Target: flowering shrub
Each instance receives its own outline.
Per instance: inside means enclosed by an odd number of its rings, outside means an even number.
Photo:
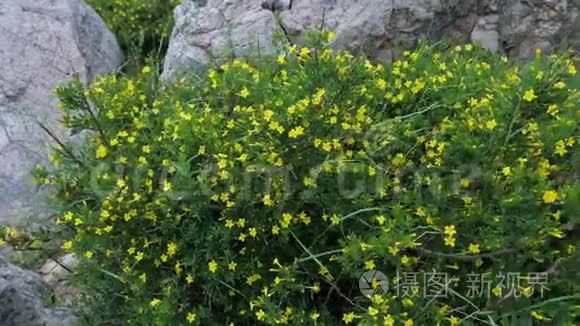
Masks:
[[[157,51],[160,47],[163,48],[167,42],[173,25],[173,10],[182,0],[149,0],[145,1],[139,0],[87,0],[88,4],[92,6],[102,17],[107,24],[116,35],[122,47],[127,51],[136,53],[128,53],[137,57],[147,55],[151,52]]]
[[[573,235],[578,223],[579,189],[577,172],[578,110],[580,99],[575,69],[568,56],[541,56],[524,67],[470,45],[450,49],[424,45],[391,66],[377,65],[344,52],[336,53],[327,48],[291,48],[277,57],[233,61],[209,72],[206,79],[186,78],[160,88],[155,70],[147,67],[134,79],[103,77],[86,90],[76,80],[58,90],[66,126],[72,131],[90,130],[93,136],[81,147],[65,144],[56,148],[52,158],[55,168],[34,171],[40,182],[55,187],[54,199],[63,209],[58,221],[66,238],[61,248],[75,253],[83,260],[76,276],[84,289],[88,321],[95,324],[311,325],[362,324],[407,325],[477,323],[508,323],[511,319],[530,318],[551,323],[573,324],[579,299],[577,238]],[[377,279],[359,279],[366,270],[380,270],[389,280]],[[482,294],[473,293],[473,275],[481,275]],[[359,285],[378,291],[370,299],[362,294]],[[509,273],[520,273],[516,283],[502,279]]]

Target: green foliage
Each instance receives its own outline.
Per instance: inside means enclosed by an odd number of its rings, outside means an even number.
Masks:
[[[83,258],[77,277],[85,292],[85,317],[90,324],[168,325],[185,324],[218,325],[293,324],[334,325],[341,323],[416,325],[494,322],[501,324],[525,317],[557,324],[573,323],[579,298],[577,236],[580,187],[576,168],[580,90],[570,87],[576,71],[567,56],[538,57],[526,67],[513,65],[505,59],[470,45],[451,49],[424,45],[391,66],[376,65],[345,52],[335,53],[324,47],[299,49],[293,46],[277,57],[233,61],[207,73],[207,78],[185,78],[161,88],[155,70],[147,67],[133,79],[102,77],[86,90],[76,80],[58,90],[67,127],[74,131],[89,130],[92,134],[82,146],[57,147],[52,158],[55,168],[36,170],[38,180],[55,188],[54,199],[63,208],[58,221],[68,235],[62,246]],[[389,277],[390,292],[368,299],[360,293],[357,282],[365,270],[380,270]],[[533,278],[520,278],[513,292],[497,278],[508,273],[545,273],[550,274],[543,297]],[[423,273],[448,273],[447,283],[437,298],[423,296]],[[486,296],[469,295],[469,273],[485,274],[492,283]],[[402,273],[417,273],[420,291],[411,297],[394,294],[410,281]]]
[[[123,49],[128,56],[131,63],[139,63],[142,58],[153,55],[162,57],[168,42],[169,37],[173,26],[173,10],[182,0],[149,0],[145,1],[139,0],[88,0],[87,2],[98,12],[117,37]],[[157,52],[161,49],[161,53]]]

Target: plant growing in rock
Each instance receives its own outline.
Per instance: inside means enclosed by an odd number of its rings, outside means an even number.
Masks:
[[[207,73],[206,78],[184,78],[160,88],[156,69],[145,68],[136,78],[103,77],[86,89],[76,80],[58,90],[66,126],[73,131],[90,130],[94,135],[81,146],[70,144],[55,148],[52,169],[35,171],[41,180],[55,188],[54,199],[62,209],[58,221],[67,235],[61,246],[83,258],[77,277],[85,292],[86,320],[94,324],[219,325],[292,324],[333,325],[337,324],[392,325],[482,323],[507,323],[510,319],[529,318],[551,323],[572,324],[579,298],[577,238],[573,235],[578,223],[579,193],[577,166],[579,89],[575,69],[568,56],[539,56],[527,66],[520,66],[471,45],[452,47],[422,45],[388,67],[324,47],[289,47],[286,53],[270,58],[235,60]],[[382,271],[389,279],[359,279],[368,270]],[[382,291],[367,299],[358,288]]]
[[[121,0],[117,1],[103,0],[86,0],[103,18],[107,24],[116,35],[121,45],[129,57],[131,63],[139,63],[144,58],[151,55],[161,57],[166,48],[173,24],[173,10],[182,0],[150,0],[146,1],[136,0]]]

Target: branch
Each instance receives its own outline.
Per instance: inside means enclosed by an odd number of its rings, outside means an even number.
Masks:
[[[433,251],[427,249],[421,248],[416,249],[417,253],[421,256],[433,256],[451,259],[466,261],[473,261],[478,259],[487,258],[491,258],[502,255],[509,254],[519,251],[519,249],[511,248],[503,249],[493,252],[474,255],[469,255],[451,254]]]
[[[66,145],[65,145],[45,126],[40,122],[38,120],[37,124],[53,139],[71,159],[83,167],[85,167],[83,163],[74,155],[74,153],[68,149]]]

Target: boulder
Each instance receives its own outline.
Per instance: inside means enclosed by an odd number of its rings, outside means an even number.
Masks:
[[[13,326],[68,326],[77,325],[77,319],[68,309],[52,308],[48,308],[44,306],[43,302],[51,293],[50,287],[42,280],[41,276],[30,271],[24,270],[7,262],[4,257],[0,254],[0,325]]]
[[[274,51],[274,35],[280,30],[291,43],[302,43],[306,31],[323,27],[335,31],[336,39],[331,46],[336,49],[345,49],[367,55],[371,59],[388,62],[400,56],[403,51],[415,47],[420,39],[436,41],[445,39],[453,43],[476,42],[489,49],[522,59],[532,58],[537,46],[549,51],[570,46],[577,46],[580,38],[578,28],[579,0],[513,0],[349,0],[211,0],[204,2],[196,0],[186,0],[175,9],[176,26],[171,37],[164,68],[164,77],[169,78],[177,72],[190,69],[203,70],[212,62],[220,63],[222,57],[245,56],[254,48],[254,53],[270,53]]]
[[[166,55],[164,69],[164,78],[186,69],[204,70],[211,61],[220,62],[234,56],[245,56],[251,53],[259,53],[268,54],[272,52],[273,36],[277,27],[276,19],[273,12],[262,7],[262,1],[248,0],[209,0],[205,4],[198,1],[190,0],[184,2],[175,9],[175,24],[170,41],[171,42]]]
[[[81,0],[1,0],[0,6],[0,89],[0,224],[16,223],[18,218],[36,215],[47,210],[41,205],[40,195],[31,180],[30,172],[37,163],[45,163],[50,144],[48,135],[38,126],[39,121],[51,129],[60,137],[65,137],[59,130],[57,100],[53,91],[55,87],[75,74],[86,82],[98,75],[110,72],[121,64],[122,54],[115,38],[94,10]]]

